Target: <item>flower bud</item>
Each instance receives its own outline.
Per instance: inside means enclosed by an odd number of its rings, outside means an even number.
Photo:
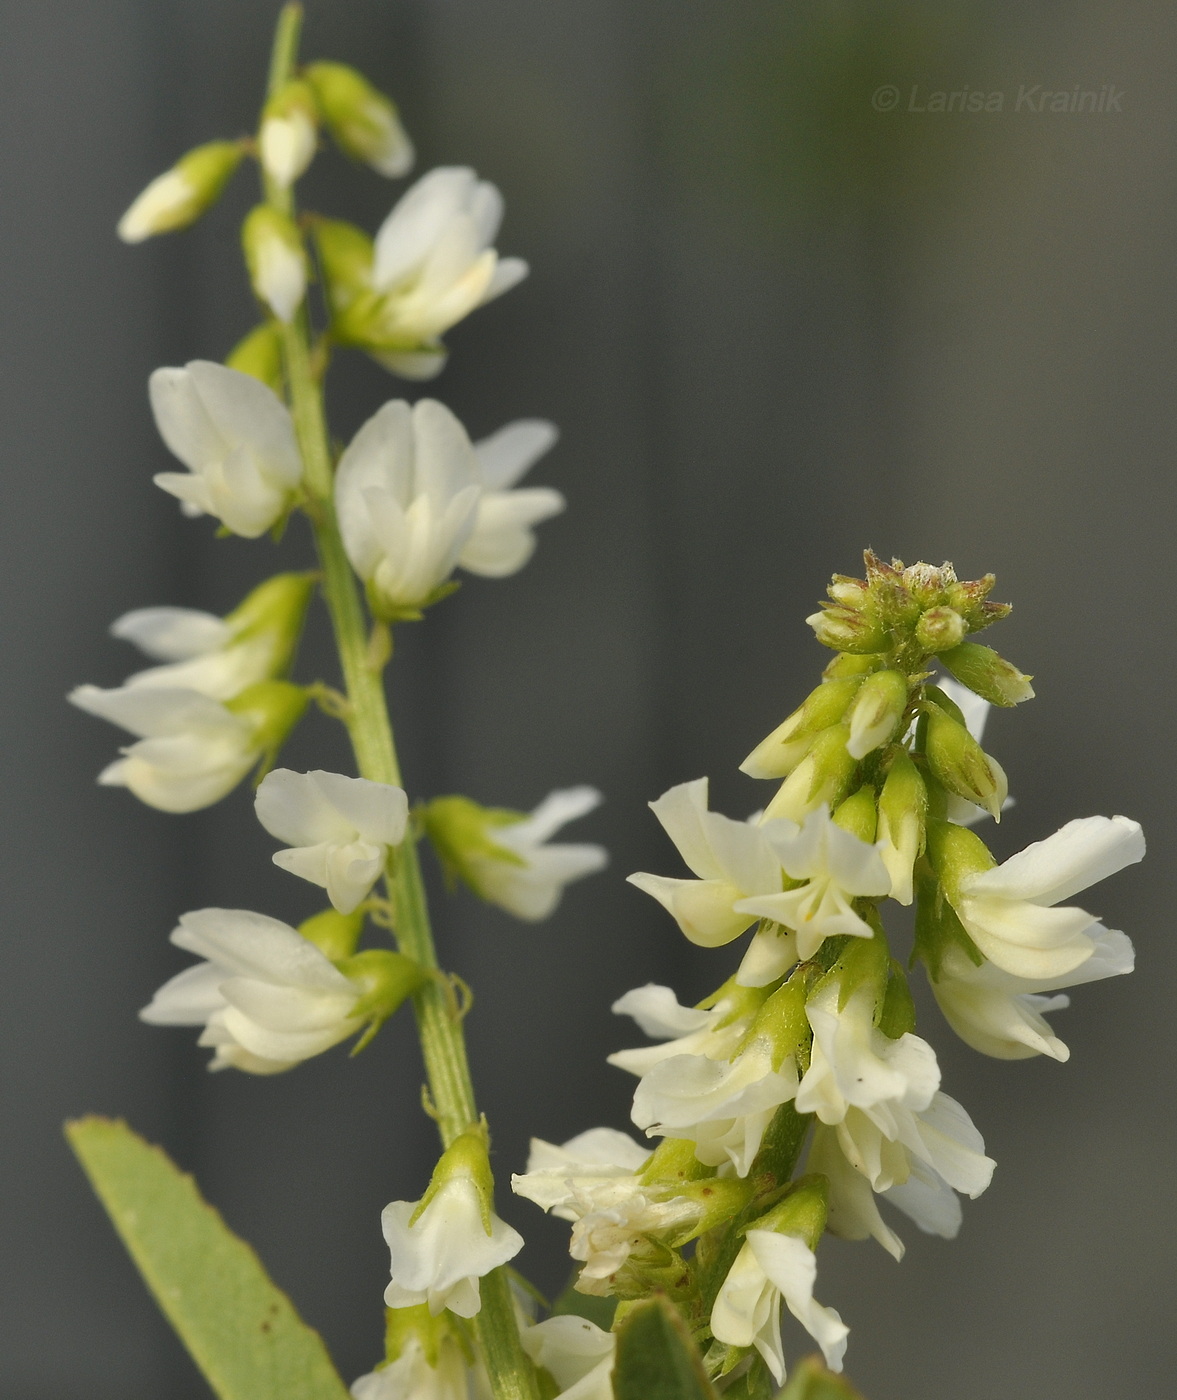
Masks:
[[[1011,605],[988,602],[988,595],[996,583],[995,575],[988,574],[978,580],[954,582],[945,594],[945,603],[964,616],[969,632],[974,632],[1008,616],[1012,609]]]
[[[780,778],[790,773],[811,749],[818,733],[840,721],[863,683],[860,675],[827,681],[815,689],[801,706],[790,715],[765,739],[756,747],[740,766],[743,772],[755,778]]]
[[[852,608],[836,605],[822,604],[823,610],[809,616],[806,621],[813,629],[818,641],[831,649],[856,654],[871,654],[883,650],[887,642],[886,630],[872,608]]]
[[[274,576],[253,589],[224,620],[236,642],[264,641],[270,676],[279,677],[289,669],[302,632],[308,606],[317,584],[317,575],[312,572],[291,572]]]
[[[284,395],[284,379],[281,346],[281,330],[274,321],[266,321],[247,334],[234,348],[226,358],[225,364],[228,368],[250,375],[268,387],[280,398]]]
[[[917,768],[904,749],[898,749],[895,753],[879,798],[877,835],[880,853],[892,882],[891,896],[903,905],[910,905],[913,897],[913,865],[923,848],[928,801],[927,788]]]
[[[936,705],[927,708],[926,754],[932,773],[948,791],[981,807],[999,821],[1002,807],[1008,794],[1008,784],[1004,772],[996,761],[986,754],[964,725]]]
[[[248,215],[242,228],[242,244],[253,290],[281,321],[288,323],[292,320],[305,295],[308,273],[306,255],[299,231],[290,217],[267,205],[258,205]]]
[[[765,820],[781,817],[800,823],[808,813],[824,803],[834,807],[846,794],[853,780],[857,764],[847,751],[848,727],[844,724],[836,724],[820,732],[808,754],[785,781],[765,810]]]
[[[263,754],[262,766],[265,770],[271,767],[287,737],[304,713],[308,700],[306,688],[284,681],[270,680],[261,682],[249,687],[234,698],[225,702],[225,709],[245,719],[252,724],[258,745]]]
[[[855,655],[847,653],[840,653],[829,662],[822,672],[823,679],[827,681],[852,677],[864,677],[877,668],[878,662],[876,657],[868,655]]]
[[[892,738],[905,712],[908,699],[908,687],[906,675],[896,670],[877,671],[863,681],[849,715],[849,738],[846,749],[853,759],[860,759]]]
[[[314,156],[318,115],[313,91],[305,81],[290,81],[268,100],[263,111],[258,141],[261,164],[267,176],[283,189],[289,188],[306,170]]]
[[[138,243],[149,237],[189,226],[215,203],[243,157],[243,146],[237,142],[216,141],[197,147],[180,159],[177,164],[151,182],[134,201],[121,218],[117,227],[118,236],[126,243]]]
[[[962,642],[967,630],[964,619],[953,609],[938,605],[922,613],[916,626],[915,637],[919,646],[926,652],[935,654],[957,646]]]
[[[876,838],[877,816],[875,789],[869,784],[864,784],[860,789],[842,802],[833,813],[832,819],[839,826],[867,844],[873,844]]]
[[[1003,707],[1011,707],[1034,696],[1030,677],[1024,674],[989,647],[974,643],[965,642],[939,655],[939,660],[956,680],[992,704]]]
[[[371,295],[372,287],[371,279],[374,259],[373,240],[362,229],[345,221],[316,218],[311,227],[329,304],[334,315],[341,315],[361,294]]]
[[[406,175],[414,162],[414,149],[401,124],[395,104],[375,88],[356,70],[346,65],[332,62],[318,62],[307,66],[304,73],[317,98],[323,118],[337,144],[345,154],[368,164],[379,173],[390,178]]]

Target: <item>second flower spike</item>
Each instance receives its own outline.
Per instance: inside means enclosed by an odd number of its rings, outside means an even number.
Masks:
[[[303,774],[280,768],[267,775],[258,790],[254,807],[264,828],[293,848],[275,853],[273,860],[280,867],[326,889],[333,907],[342,913],[351,913],[365,898],[385,868],[390,849],[398,846],[405,837],[408,809],[406,793],[397,787],[319,770]]]

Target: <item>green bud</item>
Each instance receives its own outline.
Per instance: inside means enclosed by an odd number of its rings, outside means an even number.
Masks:
[[[949,791],[985,809],[998,821],[1008,792],[1006,776],[998,763],[986,754],[964,726],[938,706],[934,705],[927,708],[926,755],[932,773]]]
[[[822,673],[824,680],[829,681],[844,679],[854,676],[861,677],[868,675],[878,667],[879,661],[876,656],[839,653],[827,664]]]
[[[269,680],[256,683],[224,703],[228,710],[245,718],[253,725],[259,746],[263,752],[262,771],[269,771],[282,745],[306,709],[308,698],[305,688],[281,680]]]
[[[339,316],[359,297],[372,292],[371,278],[374,260],[374,242],[364,230],[346,221],[316,218],[312,225],[312,233],[332,315]]]
[[[331,961],[337,963],[353,955],[365,924],[366,916],[362,909],[349,914],[342,914],[331,907],[303,921],[298,927],[299,933],[318,948]]]
[[[391,178],[406,174],[413,164],[413,147],[401,124],[395,104],[375,88],[355,69],[340,63],[318,62],[307,66],[303,73],[315,92],[325,122],[340,149],[350,157],[364,161],[381,174]]]
[[[434,1170],[429,1185],[410,1220],[410,1226],[420,1217],[430,1202],[445,1185],[454,1180],[469,1180],[476,1187],[483,1224],[488,1237],[492,1232],[494,1185],[489,1160],[489,1133],[483,1120],[456,1137],[440,1158]]]
[[[874,843],[876,836],[877,814],[875,789],[869,784],[865,784],[856,792],[842,802],[833,813],[833,822],[868,844]]]
[[[192,224],[215,203],[243,157],[245,147],[239,142],[215,141],[195,148],[179,160],[177,164],[151,182],[134,201],[120,220],[117,229],[119,237],[126,243],[138,243],[152,236],[181,229]]]
[[[391,950],[369,949],[344,958],[337,963],[338,969],[361,986],[362,994],[351,1014],[369,1022],[368,1028],[352,1053],[357,1053],[365,1047],[383,1024],[409,996],[429,980],[430,973],[413,959]]]
[[[756,778],[781,778],[793,771],[812,747],[817,736],[821,731],[840,721],[864,682],[859,675],[823,682],[807,697],[806,701],[753,750],[740,766],[743,772]]]
[[[915,630],[916,643],[926,652],[936,654],[957,646],[962,642],[967,630],[964,619],[953,609],[938,605],[921,614]]]
[[[811,1251],[815,1251],[825,1229],[828,1210],[829,1184],[824,1176],[810,1175],[797,1180],[783,1199],[764,1215],[749,1223],[748,1230],[768,1230],[776,1233],[796,1235],[803,1239]]]
[[[956,582],[947,590],[944,601],[963,616],[970,632],[981,630],[994,622],[1007,617],[1012,610],[1011,605],[988,602],[988,595],[996,583],[995,575],[988,574],[977,580]]]
[[[254,641],[265,644],[268,654],[268,668],[271,675],[280,676],[289,670],[302,633],[307,609],[317,583],[317,575],[310,572],[292,572],[274,576],[254,589],[224,620],[232,630],[235,641]]]
[[[296,79],[288,82],[269,98],[264,107],[258,141],[260,160],[266,175],[282,189],[288,189],[304,172],[314,156],[319,113],[313,91],[306,82]]]
[[[956,680],[992,704],[1003,707],[1011,707],[1034,696],[1030,676],[1025,675],[990,648],[979,644],[966,642],[940,655],[939,660]]]
[[[234,348],[224,361],[227,367],[250,375],[266,385],[279,397],[283,396],[285,387],[283,370],[280,329],[274,321],[267,321],[248,333]]]
[[[878,1020],[879,1030],[889,1038],[895,1040],[905,1034],[914,1032],[916,1025],[916,1015],[915,1006],[905,972],[897,960],[891,958],[889,976]]]
[[[898,747],[893,753],[890,767],[879,798],[877,839],[880,845],[880,853],[892,882],[891,896],[903,905],[910,905],[913,897],[913,864],[923,850],[928,801],[927,788],[915,764],[904,749]]]
[[[694,1152],[695,1145],[691,1140],[664,1138],[660,1142],[638,1174],[641,1183],[652,1185],[668,1182],[685,1182],[709,1175],[712,1169],[698,1162]]]
[[[906,711],[908,700],[908,678],[900,671],[887,669],[870,674],[862,683],[849,714],[849,738],[846,748],[853,759],[862,759],[870,752],[891,740]]]
[[[939,979],[944,958],[951,947],[959,949],[976,965],[980,966],[984,959],[964,928],[950,902],[943,885],[926,866],[916,885],[916,907],[913,958],[923,962],[933,982]],[[952,868],[953,857],[945,853],[945,865]],[[947,823],[937,823],[936,827],[947,827]],[[929,850],[934,842],[930,833]],[[962,832],[964,828],[950,828]]]
[[[808,813],[823,803],[835,807],[851,788],[857,768],[856,762],[847,752],[848,728],[844,723],[824,729],[817,737],[809,753],[785,781],[765,810],[766,819],[784,817],[800,823]]]
[[[951,699],[945,691],[933,684],[925,684],[923,692],[924,698],[952,717],[957,723],[965,725],[966,723],[963,712],[955,701]]]
[[[284,323],[290,323],[304,298],[308,276],[307,258],[299,230],[289,216],[266,204],[259,204],[246,217],[242,230],[242,245],[253,290],[259,299]]]
[[[882,651],[887,643],[887,632],[872,608],[855,608],[823,603],[822,610],[806,618],[806,623],[812,627],[819,642],[833,650],[858,654],[870,654]]]

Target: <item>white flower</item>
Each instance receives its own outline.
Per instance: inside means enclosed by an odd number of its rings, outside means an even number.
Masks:
[[[147,655],[161,659],[167,663],[135,673],[124,682],[125,687],[162,687],[194,690],[218,700],[230,700],[250,686],[274,674],[275,638],[260,632],[239,639],[229,625],[219,617],[196,610],[167,607],[136,609],[118,618],[109,630],[117,638],[131,642]]]
[[[675,879],[642,872],[628,876],[630,882],[659,901],[675,919],[688,940],[709,948],[731,942],[756,921],[757,913],[743,910],[742,903],[748,896],[776,894],[782,886],[780,863],[764,829],[708,811],[708,779],[702,778],[673,787],[649,805],[698,880]]]
[[[741,899],[735,906],[739,913],[768,918],[797,932],[797,955],[804,960],[813,957],[826,937],[846,934],[869,938],[873,931],[852,908],[853,897],[887,895],[891,882],[878,849],[839,827],[832,819],[825,804],[808,814],[801,826],[781,817],[761,827],[789,878],[806,882],[798,888]]]
[[[836,1130],[818,1122],[815,1127],[806,1165],[807,1172],[824,1175],[829,1187],[826,1229],[837,1237],[855,1241],[873,1237],[898,1261],[902,1259],[905,1249],[903,1242],[886,1224],[879,1213],[876,1196],[869,1181],[848,1162],[838,1141]],[[955,1193],[949,1192],[957,1212],[956,1228],[944,1234],[953,1237],[960,1225],[960,1208]]]
[[[613,1400],[612,1373],[616,1336],[604,1331],[588,1320],[574,1315],[553,1316],[536,1325],[522,1327],[520,1335],[523,1348],[536,1365],[549,1373],[559,1388],[556,1400]]]
[[[175,945],[207,959],[174,977],[159,990],[139,1017],[153,1025],[204,1025],[198,1044],[216,1048],[210,1069],[233,1067],[259,1074],[277,1073],[325,1050],[357,1031],[364,1022],[352,1014],[362,993],[358,985],[335,968],[319,949],[283,922],[249,911],[211,908],[184,914],[170,938]]]
[[[121,751],[123,755],[99,774],[99,784],[128,787],[145,804],[172,813],[190,812],[211,805],[229,793],[260,759],[264,747],[255,724],[213,699],[194,690],[142,685],[106,690],[88,684],[75,689],[68,698],[82,710],[115,723],[141,739]]]
[[[312,116],[306,107],[292,103],[284,113],[266,116],[261,125],[258,142],[261,162],[267,174],[284,189],[290,187],[307,169],[315,153],[317,134]]]
[[[949,947],[932,988],[942,1012],[954,1030],[970,1047],[1001,1059],[1023,1059],[1040,1053],[1065,1062],[1071,1053],[1044,1019],[1044,1013],[1065,1008],[1070,1003],[1067,996],[1042,994],[1133,971],[1134,954],[1130,940],[1123,933],[1097,926],[1092,955],[1068,974],[1038,981],[1014,976],[987,960],[978,967],[961,950]]]
[[[471,1373],[459,1343],[449,1335],[438,1339],[436,1365],[431,1365],[421,1339],[414,1335],[408,1338],[399,1356],[392,1362],[356,1380],[349,1390],[355,1400],[472,1400]]]
[[[415,612],[425,605],[450,575],[475,527],[481,491],[476,459],[464,428],[445,407],[433,400],[423,400],[411,409],[403,400],[387,403],[360,429],[342,457],[336,477],[335,496],[342,538],[353,568],[368,585],[375,607],[391,615]]]
[[[891,1105],[918,1112],[927,1108],[939,1087],[940,1073],[934,1052],[927,1042],[909,1032],[894,1040],[886,1036],[873,1023],[875,990],[868,984],[853,993],[839,1011],[840,985],[835,981],[808,998],[805,1011],[814,1033],[810,1064],[797,1091],[796,1106],[799,1113],[815,1113],[821,1122],[833,1125],[842,1121],[851,1107],[870,1111],[891,1125]]]
[[[610,1007],[614,1014],[631,1016],[649,1037],[668,1043],[616,1052],[608,1057],[609,1064],[640,1077],[661,1061],[679,1055],[702,1054],[717,1060],[727,1060],[741,1041],[759,1002],[749,1007],[746,1013],[740,1012],[733,997],[725,995],[710,1009],[682,1007],[671,988],[655,984],[648,984],[623,995]]]
[[[821,1305],[812,1298],[816,1274],[816,1258],[805,1242],[795,1235],[750,1228],[744,1244],[716,1298],[711,1317],[711,1328],[716,1339],[730,1346],[755,1346],[779,1385],[785,1379],[785,1365],[780,1333],[780,1308],[781,1300],[820,1346],[830,1369],[840,1372],[849,1330],[835,1310]]]
[[[584,1293],[608,1294],[610,1278],[622,1267],[642,1235],[675,1228],[698,1219],[700,1208],[696,1202],[673,1194],[673,1188],[644,1186],[638,1174],[650,1152],[625,1135],[610,1129],[600,1128],[584,1132],[560,1147],[533,1138],[526,1174],[512,1176],[512,1190],[560,1218],[575,1222],[570,1247],[572,1257],[585,1263],[576,1287]]]
[[[1053,907],[1064,899],[1143,858],[1146,844],[1139,824],[1122,816],[1075,819],[1045,840],[1032,844],[993,869],[964,876],[949,897],[964,927],[983,954],[1002,971],[1027,980],[1056,985],[1093,955],[1098,941],[1107,933],[1096,917],[1075,906]]]
[[[259,537],[289,511],[302,478],[302,465],[289,412],[270,389],[251,376],[208,361],[192,361],[186,367],[157,369],[150,378],[150,397],[158,428],[169,449],[189,468],[189,474],[164,472],[155,476],[155,483],[181,500],[187,514],[212,514],[234,533],[249,538]]]
[[[254,799],[258,819],[267,831],[293,848],[275,853],[272,859],[279,867],[326,889],[333,906],[341,913],[351,913],[367,895],[385,867],[389,850],[404,840],[409,806],[404,790],[390,785],[318,770],[303,774],[278,768],[265,776]]]
[[[423,1204],[399,1201],[390,1203],[382,1213],[382,1229],[391,1253],[392,1279],[384,1294],[386,1305],[397,1309],[426,1303],[434,1316],[446,1308],[462,1317],[475,1317],[481,1306],[479,1278],[513,1258],[523,1246],[522,1236],[492,1213],[488,1225],[484,1223],[482,1199],[478,1186],[470,1177],[454,1174],[434,1186]]]
[[[475,852],[467,857],[468,876],[482,898],[525,920],[540,920],[549,916],[556,907],[567,884],[605,867],[608,856],[603,847],[592,844],[549,843],[548,838],[566,823],[594,809],[601,802],[601,794],[589,786],[553,791],[529,816],[517,822],[493,827],[491,834],[494,845],[508,850],[518,863]]]
[[[439,336],[479,306],[509,289],[527,276],[527,264],[519,258],[500,258],[492,246],[503,216],[503,201],[495,185],[478,180],[472,169],[441,166],[422,177],[399,200],[376,234],[372,285],[381,298],[375,331],[391,348],[379,356],[388,367],[413,377],[426,377],[440,369],[444,354],[437,342]]]
[[[482,488],[472,532],[457,560],[461,567],[484,577],[503,577],[516,572],[526,564],[537,546],[533,526],[565,509],[565,498],[555,489],[538,487],[510,490],[555,443],[558,434],[553,424],[540,420],[517,420],[473,445],[478,476]]]
[[[791,1057],[774,1071],[772,1045],[758,1040],[729,1063],[698,1054],[679,1054],[660,1060],[642,1078],[634,1094],[631,1120],[649,1136],[664,1136],[694,1142],[697,1160],[713,1167],[729,1161],[739,1177],[747,1176],[765,1133],[778,1107],[795,1096],[798,1085],[796,1068]]]

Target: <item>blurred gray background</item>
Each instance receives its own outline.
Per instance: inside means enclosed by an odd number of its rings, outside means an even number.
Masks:
[[[570,498],[526,572],[501,584],[474,580],[402,641],[390,677],[413,796],[456,791],[527,808],[553,786],[592,781],[609,800],[580,830],[612,849],[611,871],[573,889],[550,924],[524,928],[460,895],[438,907],[441,956],[476,987],[471,1050],[502,1173],[523,1167],[529,1133],[559,1140],[598,1122],[624,1127],[631,1084],[602,1057],[641,1038],[607,1009],[624,989],[655,978],[696,999],[728,973],[736,953],[695,951],[622,877],[637,868],[676,872],[676,858],[644,804],[672,783],[710,773],[715,805],[738,816],[764,799],[735,765],[813,684],[825,658],[802,623],[832,570],[855,571],[862,547],[995,573],[1017,612],[992,640],[1037,679],[1034,704],[993,718],[990,741],[1019,799],[995,840],[1003,856],[1079,814],[1126,812],[1145,822],[1153,856],[1087,898],[1138,943],[1139,975],[1083,989],[1057,1021],[1072,1062],[986,1062],[957,1044],[932,1009],[921,1024],[1000,1167],[952,1245],[905,1230],[910,1253],[899,1266],[873,1244],[823,1246],[819,1294],[852,1323],[848,1370],[870,1400],[1089,1400],[1162,1392],[1171,1366],[1174,957],[1168,920],[1174,751],[1172,542],[1177,209],[1172,5],[985,0],[310,0],[305,53],[356,62],[399,98],[422,163],[472,163],[507,194],[502,251],[532,260],[532,279],[452,334],[452,364],[433,388],[479,436],[520,415],[551,416],[564,439],[534,475]],[[419,1194],[434,1156],[432,1129],[417,1108],[420,1069],[407,1016],[354,1063],[337,1050],[276,1081],[207,1075],[192,1035],[143,1027],[134,1012],[186,959],[165,942],[177,913],[207,904],[258,908],[296,921],[316,907],[313,894],[275,869],[244,790],[208,813],[169,819],[93,782],[120,735],[63,704],[73,683],[117,684],[136,662],[104,629],[124,609],[163,601],[226,611],[256,579],[309,558],[301,528],[280,547],[215,538],[149,483],[168,462],[146,410],[145,379],[155,365],[224,354],[254,319],[235,244],[250,173],[198,230],[130,250],[114,240],[115,218],[144,183],[195,142],[246,131],[255,118],[276,4],[270,0],[4,0],[0,5],[0,439],[2,447],[4,914],[0,1395],[22,1400],[197,1398],[206,1390],[150,1303],[61,1140],[61,1119],[90,1110],[125,1116],[187,1166],[326,1338],[349,1380],[378,1359],[386,1259],[377,1219],[386,1200]],[[375,227],[396,190],[325,151],[305,185],[307,203]],[[343,356],[330,375],[334,428],[343,437],[402,386],[361,358]],[[549,1291],[566,1277],[565,1227],[506,1197],[501,1209],[532,1241],[519,1262]],[[1119,112],[1018,112],[1018,89],[1097,90],[1112,85]],[[307,722],[286,756],[294,767],[345,764],[340,738],[322,718]],[[919,113],[930,92],[1003,93],[1002,113]],[[306,643],[301,676],[331,675],[321,620]],[[896,86],[895,110],[876,111],[871,94]]]

